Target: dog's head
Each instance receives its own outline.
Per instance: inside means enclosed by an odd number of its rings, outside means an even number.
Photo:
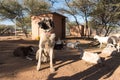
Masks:
[[[33,46],[30,46],[26,47],[26,48],[28,52],[28,55],[34,55],[35,53],[34,47]]]
[[[44,30],[47,31],[48,31],[52,30],[55,26],[54,27],[54,23],[51,19],[47,18],[45,18],[40,22],[38,23],[39,27]]]

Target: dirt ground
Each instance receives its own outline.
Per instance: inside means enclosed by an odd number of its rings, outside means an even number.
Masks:
[[[50,73],[49,68],[49,63],[46,63],[42,64],[41,70],[39,71],[36,70],[37,61],[35,60],[32,61],[18,57],[14,57],[12,53],[15,48],[19,46],[26,46],[31,45],[35,47],[37,50],[39,41],[33,41],[29,39],[16,37],[18,38],[10,37],[0,37],[0,80],[120,80],[120,56],[115,56],[107,58],[104,62],[104,64],[103,66],[95,65],[87,63],[79,58],[79,51],[78,51],[74,49],[54,50],[56,61],[56,62],[54,65],[56,71],[54,73]],[[85,40],[77,39],[80,41],[81,45],[81,47],[85,49],[87,51],[100,53],[102,49],[99,49],[99,47],[90,47],[89,43],[92,41],[88,40]],[[73,41],[75,40],[70,40]]]

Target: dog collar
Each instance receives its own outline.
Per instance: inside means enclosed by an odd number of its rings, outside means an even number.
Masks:
[[[45,32],[47,36],[51,35],[51,33],[52,32],[49,31]]]

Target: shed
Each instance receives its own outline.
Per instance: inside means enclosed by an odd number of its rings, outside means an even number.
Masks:
[[[56,35],[56,39],[60,38],[63,39],[65,38],[65,29],[66,19],[65,21],[66,17],[58,13],[54,12],[49,12],[51,13],[46,13],[33,16],[31,18],[32,32],[32,40],[35,40],[39,37],[40,33],[38,22],[40,22],[41,18],[45,18],[46,17],[52,19],[55,25],[55,26],[54,30]]]

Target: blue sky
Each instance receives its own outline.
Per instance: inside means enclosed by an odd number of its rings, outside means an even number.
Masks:
[[[0,21],[0,24],[10,25],[14,25],[14,23],[12,21],[8,20],[3,20],[5,21]]]
[[[64,0],[56,0],[59,2],[55,3],[54,4],[52,9],[55,13],[57,10],[57,9],[61,8],[65,8],[64,4],[65,6]],[[6,21],[0,21],[0,24],[10,25],[14,25],[14,23],[13,22],[9,20],[4,20]],[[75,21],[75,20],[71,15],[65,14],[61,14],[67,17],[70,21]],[[79,23],[82,24],[84,23],[84,21],[82,17],[77,16]]]
[[[54,11],[58,11],[56,10],[60,8],[65,8],[64,4],[65,6],[64,0],[57,0],[58,2],[59,3],[54,3],[53,8]],[[66,14],[61,14],[67,17],[70,21],[75,21],[74,17],[70,15]],[[84,24],[84,21],[82,17],[78,16],[77,17],[77,18],[80,24]]]

